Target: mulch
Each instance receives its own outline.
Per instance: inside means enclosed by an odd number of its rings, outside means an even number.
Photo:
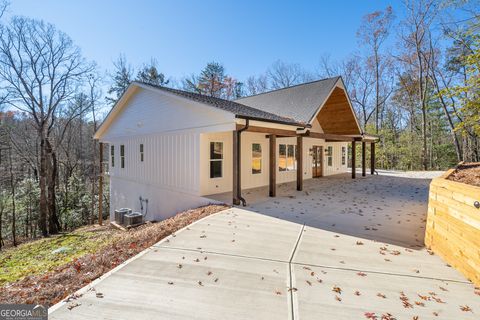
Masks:
[[[115,239],[112,245],[106,247],[93,254],[89,254],[74,260],[50,272],[40,275],[26,277],[20,280],[6,285],[0,288],[0,302],[6,304],[39,304],[51,306],[73,294],[73,293],[130,258],[164,238],[184,227],[206,216],[226,209],[228,206],[218,205],[210,205],[183,212],[163,221],[155,223],[148,223],[127,231],[121,231],[109,226],[109,232],[115,231]]]
[[[467,184],[480,187],[480,162],[475,163],[466,163],[459,165],[456,169],[448,178],[450,180]]]

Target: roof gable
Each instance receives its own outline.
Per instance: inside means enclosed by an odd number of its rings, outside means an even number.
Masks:
[[[256,95],[238,99],[237,102],[259,109],[294,119],[300,122],[311,124],[312,121],[318,110],[324,103],[335,86],[341,77],[335,77],[293,86]]]

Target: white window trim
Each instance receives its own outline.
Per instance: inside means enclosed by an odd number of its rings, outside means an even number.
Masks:
[[[297,150],[297,146],[296,144],[288,143],[279,143],[278,148],[278,153],[277,151],[278,159],[280,160],[280,147],[281,145],[285,145],[286,146],[285,153],[286,151],[285,157],[285,161],[287,164],[288,154],[288,146],[293,145],[294,148],[293,153],[294,160],[293,169],[291,169],[289,170],[287,166],[286,169],[287,170],[281,171],[280,168],[279,164],[277,166],[277,172],[281,173],[285,173],[297,171],[298,166],[297,163],[297,159],[296,154]],[[279,161],[278,162],[279,163],[280,161]]]

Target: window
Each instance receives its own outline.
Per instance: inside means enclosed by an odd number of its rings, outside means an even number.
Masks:
[[[114,167],[115,162],[114,159],[114,145],[111,145],[110,149],[111,159],[111,167]]]
[[[295,155],[296,147],[295,145],[280,144],[279,147],[279,171],[292,171],[296,169],[296,159]]]
[[[144,145],[142,144],[140,144],[140,161],[143,162],[144,160]]]
[[[328,146],[327,149],[327,162],[328,166],[333,166],[333,148],[332,146]]]
[[[253,143],[252,146],[252,174],[260,174],[262,170],[262,153],[261,144],[257,143]]]
[[[210,178],[221,178],[222,176],[223,154],[223,142],[211,142],[210,145]]]
[[[120,145],[120,156],[121,164],[121,168],[124,168],[125,166],[125,150],[124,145]]]
[[[342,146],[342,165],[345,165],[346,163],[346,147]]]

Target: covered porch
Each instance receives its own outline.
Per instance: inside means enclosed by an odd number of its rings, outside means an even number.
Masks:
[[[360,174],[365,177],[367,173],[367,144],[369,145],[370,153],[370,161],[369,170],[371,175],[375,174],[375,144],[378,138],[374,136],[363,134],[343,134],[314,132],[309,128],[298,128],[295,130],[290,130],[252,125],[248,118],[243,124],[237,124],[237,128],[233,133],[233,146],[232,150],[233,154],[232,187],[231,198],[234,205],[244,204],[244,207],[249,199],[243,196],[249,191],[242,189],[242,133],[246,132],[263,133],[268,140],[268,186],[257,188],[253,193],[255,197],[247,197],[253,200],[266,194],[270,197],[276,197],[281,185],[277,181],[277,171],[279,158],[277,156],[277,139],[284,138],[294,138],[296,142],[295,152],[296,174],[295,188],[299,191],[303,191],[304,181],[316,176],[306,177],[305,175],[306,171],[304,166],[311,164],[315,166],[315,160],[319,161],[323,164],[324,151],[327,156],[330,150],[320,148],[320,151],[316,150],[315,146],[327,143],[344,142],[350,144],[351,179],[355,179],[357,175],[357,145],[361,143],[361,170]],[[322,164],[317,177],[322,177],[324,168]],[[222,193],[214,196],[225,197],[226,193]],[[313,161],[303,158],[310,156]],[[310,140],[308,144],[304,143],[306,139]],[[227,199],[222,199],[222,201],[228,203]],[[348,151],[347,154],[341,156],[347,158]]]

